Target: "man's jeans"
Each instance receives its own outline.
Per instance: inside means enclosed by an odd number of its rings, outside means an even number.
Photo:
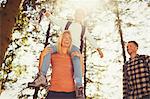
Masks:
[[[77,86],[82,86],[82,72],[81,67],[80,58],[76,56],[75,56],[73,57],[72,58],[73,65],[74,71],[74,79]],[[57,50],[56,46],[51,46],[53,47],[50,47],[52,51],[51,52],[50,54],[50,52],[45,55],[43,61],[41,69],[43,75],[46,75],[49,67],[49,65],[51,62],[50,63],[51,58],[51,54],[56,53],[57,51]],[[76,51],[80,52],[78,47],[77,47],[73,45],[71,49],[71,52],[69,53],[71,57],[71,53],[75,51]]]

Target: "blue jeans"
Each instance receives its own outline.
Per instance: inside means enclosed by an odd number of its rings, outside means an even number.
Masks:
[[[74,70],[74,80],[77,86],[81,86],[82,84],[82,72],[81,67],[80,58],[76,56],[72,57],[73,66]],[[46,75],[49,67],[51,55],[52,54],[57,52],[57,50],[56,46],[52,46],[51,49],[52,49],[52,53],[49,52],[49,53],[45,55],[43,61],[41,69],[43,75]],[[77,51],[80,53],[79,48],[73,45],[71,49],[71,52],[69,54],[71,55],[72,52]]]

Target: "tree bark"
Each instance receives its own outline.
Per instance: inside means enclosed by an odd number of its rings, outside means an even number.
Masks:
[[[9,44],[11,40],[12,34],[12,30],[14,26],[16,20],[15,19],[15,18],[19,12],[19,7],[21,3],[22,0],[7,0],[7,2],[6,6],[2,8],[1,6],[0,11],[0,68],[2,65],[3,61],[5,54],[5,53],[7,50]]]
[[[118,26],[118,30],[120,37],[120,39],[122,47],[122,53],[124,61],[125,64],[126,60],[125,47],[123,38],[123,34],[121,26],[121,22],[120,15],[118,7],[117,8],[117,15],[116,13],[117,21],[117,26],[118,24],[117,28]]]

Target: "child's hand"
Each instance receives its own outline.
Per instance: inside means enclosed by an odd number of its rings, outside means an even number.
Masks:
[[[97,50],[100,56],[100,58],[103,58],[104,57],[103,53],[100,48],[97,48]]]

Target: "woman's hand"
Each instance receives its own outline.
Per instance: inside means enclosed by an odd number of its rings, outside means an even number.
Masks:
[[[81,58],[82,57],[81,53],[77,52],[79,51],[75,51],[71,53],[71,57],[77,56],[77,57]]]
[[[84,59],[83,55],[79,52],[77,51],[75,51],[71,53],[71,55],[72,59],[75,55],[76,56],[80,58],[80,62],[82,71],[82,76],[84,76],[84,66],[85,68],[84,63]]]
[[[51,52],[52,51],[50,47],[48,47],[44,48],[45,49],[41,52],[41,56],[44,57],[46,54]]]
[[[41,67],[44,59],[44,57],[46,54],[51,52],[52,51],[50,47],[45,47],[47,48],[43,48],[45,49],[41,52],[39,60],[39,71],[41,71]]]

